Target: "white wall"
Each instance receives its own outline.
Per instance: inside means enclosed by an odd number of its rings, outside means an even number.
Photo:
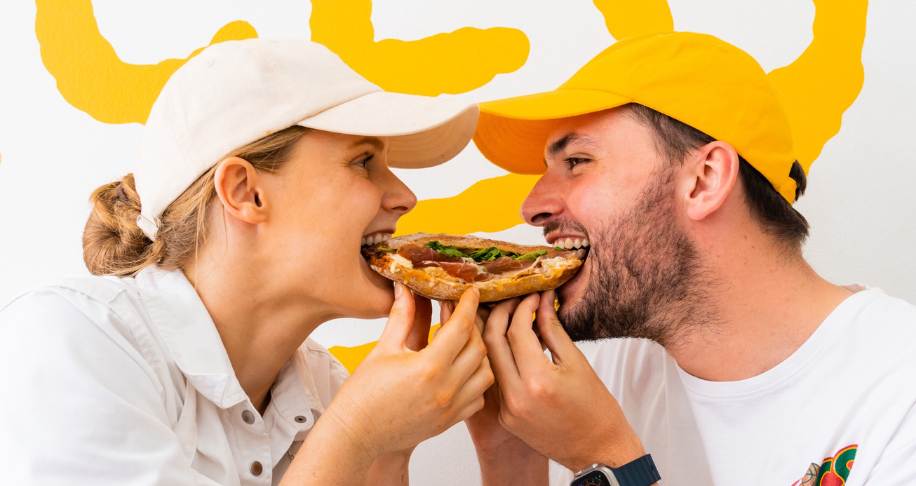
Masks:
[[[805,252],[818,271],[837,282],[866,282],[916,303],[916,144],[916,90],[916,65],[911,50],[916,44],[916,1],[873,0],[869,8],[868,32],[864,49],[865,85],[858,99],[846,113],[840,133],[828,143],[810,173],[808,194],[797,204],[812,224],[812,235]],[[0,304],[24,290],[66,274],[83,274],[80,238],[90,190],[127,172],[135,156],[140,125],[104,125],[70,106],[57,91],[55,82],[42,65],[34,30],[35,5],[28,2],[5,2],[0,9],[0,155]],[[373,16],[377,38],[394,37],[412,39],[465,26],[511,26],[525,31],[532,44],[527,65],[465,96],[484,99],[554,87],[611,41],[602,18],[590,1],[474,0],[375,0]],[[139,2],[99,0],[93,2],[102,32],[126,62],[153,63],[168,57],[183,57],[206,42],[219,27],[234,19],[247,19],[263,37],[308,37],[309,4],[307,0],[223,1],[216,0]],[[814,6],[801,0],[670,0],[676,28],[713,33],[749,51],[769,70],[795,60],[810,41]],[[418,448],[411,470],[415,484],[463,485],[476,483],[476,461],[462,425]],[[402,176],[421,198],[451,196],[478,179],[501,174],[470,147],[451,163],[426,171],[401,171]],[[375,340],[383,322],[343,320],[325,324],[314,336],[325,345],[353,345]],[[518,226],[501,235],[521,241],[540,242],[538,231]]]

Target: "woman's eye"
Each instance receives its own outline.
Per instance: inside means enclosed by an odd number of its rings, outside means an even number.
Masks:
[[[368,166],[374,157],[374,154],[365,154],[365,155],[355,160],[355,164],[365,169],[368,169]]]
[[[570,157],[565,159],[569,169],[573,169],[575,167],[580,164],[589,162],[590,159],[582,157]]]

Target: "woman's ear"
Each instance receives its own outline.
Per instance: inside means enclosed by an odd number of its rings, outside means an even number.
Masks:
[[[260,173],[247,161],[238,157],[229,157],[219,163],[214,175],[214,183],[217,196],[222,204],[225,212],[241,222],[252,224],[266,222],[268,214],[265,198],[260,183]]]
[[[740,159],[734,148],[727,143],[719,141],[713,141],[699,148],[688,158],[686,170],[687,182],[684,196],[687,216],[696,221],[702,220],[714,213],[723,205],[733,191],[737,182],[740,166]]]

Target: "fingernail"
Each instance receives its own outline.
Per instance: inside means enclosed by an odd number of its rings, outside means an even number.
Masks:
[[[395,298],[400,298],[403,294],[403,286],[400,282],[395,282],[394,286],[394,290]]]

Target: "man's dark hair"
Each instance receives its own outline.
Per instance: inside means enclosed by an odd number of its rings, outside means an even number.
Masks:
[[[792,248],[799,248],[808,235],[809,225],[805,217],[792,207],[787,201],[759,171],[739,155],[740,165],[739,171],[750,212],[762,225],[765,231]],[[690,152],[716,139],[697,129],[643,105],[633,103],[627,106],[636,119],[653,130],[658,148],[673,163],[680,163]],[[795,160],[789,174],[796,183],[796,200],[804,193],[807,181],[804,171],[799,163]]]

